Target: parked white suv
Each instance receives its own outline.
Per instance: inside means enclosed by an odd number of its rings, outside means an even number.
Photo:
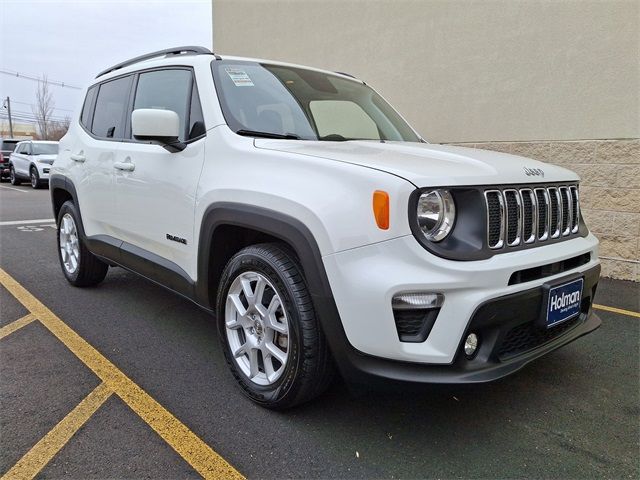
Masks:
[[[29,181],[35,190],[44,186],[48,183],[51,166],[57,157],[59,145],[57,141],[36,141],[29,140],[19,142],[9,158],[10,180],[12,185],[20,185],[22,181]]]
[[[84,105],[65,136],[50,181],[62,270],[69,282],[80,287],[102,282],[109,266],[121,266],[175,291],[215,314],[226,359],[242,390],[254,401],[271,408],[285,408],[315,397],[329,384],[335,367],[352,381],[362,383],[385,379],[419,382],[469,383],[490,381],[514,372],[529,362],[599,327],[600,321],[591,308],[599,276],[598,241],[586,228],[579,210],[578,175],[563,168],[514,155],[427,143],[373,89],[352,76],[277,62],[214,55],[201,47],[180,47],[132,59],[102,72],[87,90]]]

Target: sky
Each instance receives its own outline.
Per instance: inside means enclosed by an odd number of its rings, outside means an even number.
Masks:
[[[0,0],[0,100],[10,96],[12,113],[16,122],[33,117],[32,109],[38,85],[37,81],[16,77],[15,72],[32,77],[48,76],[49,81],[60,82],[70,86],[50,86],[55,103],[54,118],[70,117],[82,101],[82,91],[75,87],[85,88],[99,72],[117,63],[148,52],[183,45],[198,45],[212,48],[212,29],[211,0],[142,0],[132,1],[110,0],[41,1],[27,0]],[[6,109],[0,107],[0,124],[7,121]]]

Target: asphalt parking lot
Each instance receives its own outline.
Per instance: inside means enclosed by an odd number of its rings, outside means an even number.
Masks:
[[[226,368],[212,318],[191,303],[122,269],[111,269],[104,283],[94,289],[78,289],[67,285],[58,264],[48,191],[0,184],[0,470],[8,478],[168,478],[245,476],[251,478],[639,478],[640,441],[640,284],[601,279],[595,303],[623,311],[598,310],[603,322],[601,329],[540,360],[507,379],[490,384],[465,387],[435,387],[357,394],[339,380],[317,401],[283,413],[262,410],[243,397]]]

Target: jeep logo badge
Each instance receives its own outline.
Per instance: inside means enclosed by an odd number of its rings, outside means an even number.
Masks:
[[[544,171],[541,169],[537,168],[533,168],[523,167],[524,171],[527,176],[540,176],[544,177]]]

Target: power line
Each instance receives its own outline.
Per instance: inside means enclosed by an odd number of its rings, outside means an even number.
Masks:
[[[29,106],[31,107],[35,107],[35,104],[26,102],[11,100],[12,103]],[[73,110],[71,109],[66,109],[57,107],[53,107],[54,110],[64,111],[69,112],[73,112]]]
[[[15,71],[0,69],[0,73],[10,76],[18,78],[25,79],[33,81],[42,81],[43,79],[37,76],[33,75],[25,74]],[[73,89],[80,90],[83,88],[61,81],[55,80],[49,80],[47,77],[47,84]]]
[[[29,116],[37,117],[37,114],[30,112],[16,110],[12,112],[13,115],[18,114],[18,115]],[[56,115],[49,115],[48,118],[57,119],[64,119],[65,117],[66,116]]]

